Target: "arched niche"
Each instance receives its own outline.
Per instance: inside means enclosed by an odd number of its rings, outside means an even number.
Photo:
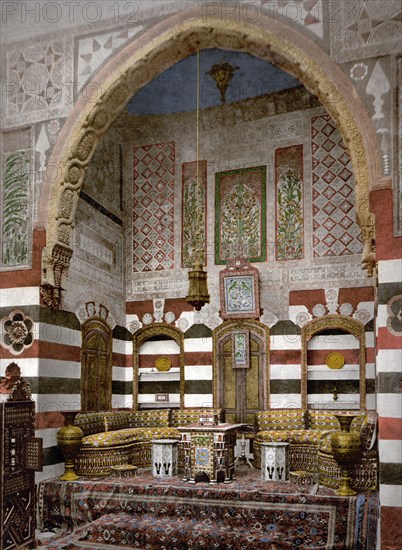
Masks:
[[[83,412],[94,411],[109,411],[112,407],[112,330],[109,326],[102,318],[94,316],[86,320],[82,325],[81,375],[81,409]]]
[[[134,333],[133,338],[133,409],[137,410],[139,405],[138,398],[140,360],[141,347],[146,343],[158,341],[163,343],[164,341],[171,340],[176,343],[179,353],[179,380],[180,408],[184,408],[184,395],[185,391],[184,368],[184,335],[181,330],[167,323],[154,323],[154,324],[143,327]],[[161,357],[167,355],[161,350],[155,354]],[[172,405],[168,402],[162,403],[160,404],[167,408]],[[161,378],[163,378],[163,372],[161,372]]]
[[[135,38],[109,61],[94,77],[89,84],[96,93],[92,101],[83,93],[77,100],[59,136],[48,163],[41,200],[39,224],[47,226],[47,243],[42,262],[42,284],[60,289],[67,273],[72,254],[72,237],[77,203],[88,165],[100,140],[134,94],[164,70],[200,49],[215,47],[246,52],[272,63],[296,77],[311,92],[315,94],[336,123],[348,149],[353,166],[356,184],[356,210],[364,242],[363,258],[368,269],[374,260],[372,245],[374,234],[374,217],[369,211],[369,189],[373,189],[380,175],[378,150],[374,128],[367,110],[350,80],[326,52],[294,26],[263,14],[253,23],[228,15],[223,19],[218,15],[205,17],[203,6],[195,6],[165,19]]]
[[[267,409],[269,405],[269,328],[259,321],[247,320],[230,320],[224,322],[213,331],[213,407],[225,409],[225,421],[254,424],[257,411]]]
[[[353,335],[357,339],[358,345],[359,390],[359,406],[360,410],[366,410],[366,360],[365,329],[363,323],[350,317],[335,314],[331,314],[313,320],[305,324],[301,330],[302,359],[301,364],[301,378],[302,408],[308,408],[308,346],[313,337],[334,330]],[[337,351],[336,342],[334,342],[328,350],[328,353]],[[336,383],[336,375],[338,371],[333,371],[334,383]]]

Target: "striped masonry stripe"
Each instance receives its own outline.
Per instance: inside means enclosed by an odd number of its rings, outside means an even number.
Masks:
[[[377,344],[380,349],[401,349],[402,344],[400,336],[396,336],[390,333],[388,329],[384,327],[380,327],[378,330],[377,340]]]
[[[146,355],[171,355],[175,354],[180,353],[180,347],[175,341],[171,340],[146,340],[140,347],[138,352],[139,356]]]
[[[402,281],[402,259],[392,259],[390,260],[378,260],[378,269],[379,291],[381,287],[381,284],[388,283],[392,284],[396,281]]]
[[[392,417],[380,416],[378,420],[379,431],[379,435],[381,440],[397,440],[402,441],[402,417]]]
[[[194,365],[185,363],[185,380],[212,380],[213,376],[213,369],[211,364],[201,365],[198,364]]]
[[[384,372],[402,372],[402,351],[399,349],[379,349],[377,355],[377,362],[376,366],[377,370],[377,373]]]
[[[401,439],[395,440],[387,439],[381,438],[378,443],[379,453],[379,458],[381,462],[386,463],[402,463],[402,443]]]
[[[185,407],[191,408],[192,407],[196,408],[197,407],[211,407],[213,404],[213,398],[212,394],[191,394],[185,395],[184,402]]]
[[[2,308],[9,307],[16,308],[25,306],[30,305],[40,305],[40,287],[30,286],[32,287],[4,288],[0,289],[0,303]]]
[[[379,467],[380,465],[380,479],[382,485],[402,485],[402,463],[385,463],[381,461]]]
[[[402,393],[377,393],[377,411],[380,417],[384,417],[401,418],[402,402]]]

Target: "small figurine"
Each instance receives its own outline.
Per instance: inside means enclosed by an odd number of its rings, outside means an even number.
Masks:
[[[0,383],[0,394],[10,394],[12,391],[17,381],[21,379],[21,370],[19,366],[14,362],[12,362],[6,367],[5,374],[3,378]]]

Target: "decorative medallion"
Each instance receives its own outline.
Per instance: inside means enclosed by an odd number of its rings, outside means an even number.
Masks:
[[[151,313],[145,313],[143,316],[142,321],[144,325],[148,325],[152,323],[153,321],[153,317]]]
[[[343,303],[342,305],[341,303],[339,310],[341,315],[345,315],[350,316],[353,311],[353,306],[349,303]]]
[[[332,352],[327,356],[326,361],[327,366],[332,369],[340,369],[344,366],[345,362],[345,358],[341,353],[337,352]]]
[[[169,371],[172,365],[172,362],[170,358],[166,356],[160,356],[156,361],[155,365],[158,371],[160,372],[164,372]]]
[[[29,347],[33,344],[34,338],[33,330],[34,324],[33,319],[25,314],[20,310],[14,310],[6,317],[1,320],[2,331],[1,345],[6,348],[15,355],[20,354],[25,348]]]
[[[326,307],[322,304],[317,304],[313,307],[312,311],[314,315],[314,316],[318,317],[322,316],[326,314]]]
[[[165,321],[170,324],[174,322],[175,320],[175,314],[173,312],[169,311],[165,313]]]
[[[397,295],[390,300],[387,305],[388,314],[387,325],[388,330],[395,336],[401,336],[402,332],[402,295]]]

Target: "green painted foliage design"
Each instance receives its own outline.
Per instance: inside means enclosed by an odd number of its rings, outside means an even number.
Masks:
[[[261,232],[260,230],[261,208],[260,198],[251,188],[242,183],[235,186],[222,201],[221,214],[221,259],[228,259],[237,255],[236,251],[241,244],[243,248],[243,255],[249,258],[254,258],[260,256],[261,252]]]
[[[205,190],[202,182],[197,186],[196,177],[184,186],[183,200],[183,267],[193,267],[197,255],[204,266],[206,261],[205,254]]]
[[[28,157],[26,151],[19,151],[8,156],[5,165],[5,172],[3,190],[3,199],[2,234],[3,238],[2,257],[2,263],[6,266],[16,266],[26,264],[28,260],[29,194],[28,165]]]
[[[277,241],[277,260],[284,260],[299,259],[303,257],[303,222],[302,199],[302,181],[292,170],[288,170],[285,177],[278,186],[277,198],[278,212]]]

